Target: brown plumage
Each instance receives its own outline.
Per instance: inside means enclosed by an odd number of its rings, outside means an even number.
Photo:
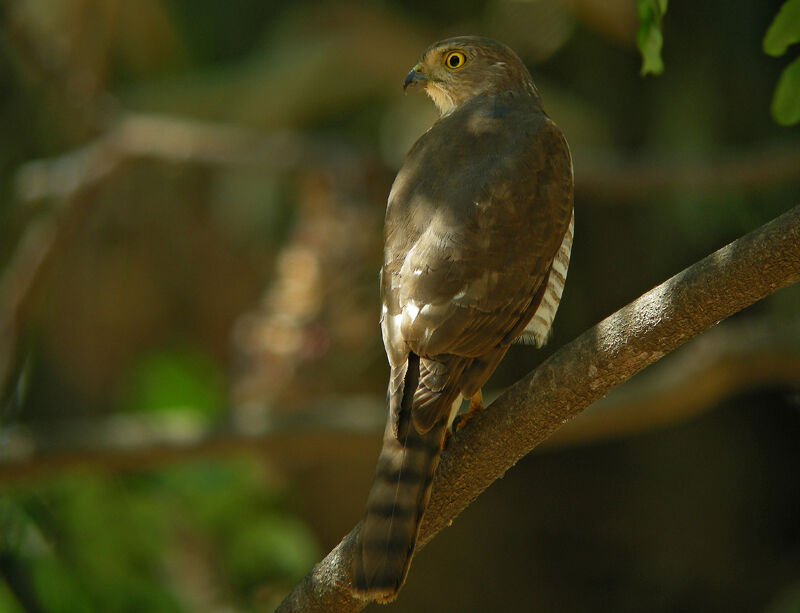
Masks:
[[[561,131],[545,114],[529,72],[511,49],[495,41],[474,37],[460,37],[436,43],[424,52],[420,61],[407,75],[404,86],[425,88],[443,115],[411,148],[398,173],[388,199],[384,234],[385,246],[381,280],[382,305],[381,328],[391,371],[388,393],[389,419],[354,558],[354,590],[363,597],[384,601],[393,599],[405,580],[446,432],[462,399],[477,395],[512,343],[524,334],[540,344],[545,340],[561,296],[571,248],[573,186],[571,157]]]

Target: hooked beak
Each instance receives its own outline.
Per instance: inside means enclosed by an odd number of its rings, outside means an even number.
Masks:
[[[414,88],[417,87],[423,87],[428,79],[426,75],[421,72],[421,65],[417,63],[407,74],[403,83],[403,88],[405,92],[410,87]]]

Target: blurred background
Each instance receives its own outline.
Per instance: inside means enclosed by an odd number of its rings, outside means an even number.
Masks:
[[[800,202],[800,130],[776,125],[769,112],[773,89],[788,59],[766,57],[760,44],[780,0],[672,0],[663,23],[665,73],[643,78],[636,44],[637,14],[633,0],[502,0],[341,2],[130,0],[1,0],[0,5],[0,517],[0,612],[268,611],[360,519],[379,446],[387,370],[377,323],[381,232],[386,195],[406,149],[437,117],[424,95],[402,96],[402,78],[428,43],[468,32],[497,38],[512,46],[529,65],[548,110],[573,147],[576,182],[576,237],[568,281],[551,342],[543,351],[515,346],[489,384],[489,396],[515,381],[561,345],[671,275]],[[415,559],[407,585],[396,602],[380,611],[800,611],[800,287],[781,290],[695,339],[591,408],[497,482]]]

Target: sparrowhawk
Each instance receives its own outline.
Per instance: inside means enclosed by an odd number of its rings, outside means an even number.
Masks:
[[[390,190],[385,218],[381,328],[390,368],[388,394],[389,418],[353,561],[354,588],[361,597],[384,601],[393,600],[405,579],[446,433],[464,397],[480,405],[480,390],[514,341],[524,337],[540,345],[546,340],[562,294],[570,256],[573,227],[573,176],[570,152],[561,131],[545,113],[531,75],[516,54],[503,43],[472,36],[448,39],[430,46],[405,78],[404,88],[424,88],[442,115],[411,147]]]

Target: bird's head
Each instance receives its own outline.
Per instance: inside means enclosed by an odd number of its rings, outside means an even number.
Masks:
[[[432,99],[443,115],[470,99],[485,93],[514,91],[539,98],[529,72],[517,55],[507,46],[491,39],[473,36],[463,36],[440,41],[430,46],[422,55],[420,60],[407,74],[404,81],[404,90],[411,88],[422,88]]]

